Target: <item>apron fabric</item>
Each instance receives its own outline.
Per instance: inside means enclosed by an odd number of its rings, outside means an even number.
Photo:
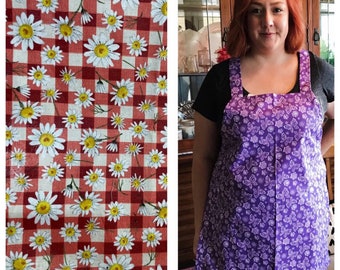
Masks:
[[[267,94],[252,96],[244,96],[241,79],[240,62],[238,58],[231,59],[229,68],[232,97],[226,106],[221,130],[222,142],[221,149],[212,174],[196,257],[196,270],[230,269],[293,269],[320,270],[327,269],[329,261],[327,243],[327,237],[329,218],[326,180],[326,171],[321,151],[322,125],[324,117],[319,103],[311,89],[309,57],[308,51],[302,51],[298,53],[300,58],[299,75],[300,92],[296,93],[280,94]]]

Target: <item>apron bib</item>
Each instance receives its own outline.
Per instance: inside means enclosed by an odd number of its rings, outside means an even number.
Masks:
[[[235,269],[293,269],[320,270],[327,269],[329,261],[327,247],[327,234],[329,218],[325,166],[321,152],[322,125],[324,117],[320,105],[311,89],[310,76],[309,55],[308,51],[301,51],[299,55],[299,79],[300,89],[299,93],[277,94],[267,94],[252,96],[244,96],[241,77],[239,58],[230,59],[230,84],[232,96],[225,109],[221,131],[222,142],[220,152],[211,177],[196,259],[196,270]]]

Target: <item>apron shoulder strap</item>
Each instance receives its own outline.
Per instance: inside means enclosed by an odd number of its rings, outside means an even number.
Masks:
[[[243,92],[241,76],[240,59],[241,58],[230,58],[229,63],[229,78],[230,82],[231,96],[232,98],[238,96],[243,96]]]
[[[311,85],[310,80],[311,82],[310,73],[310,62],[309,51],[305,50],[303,50],[299,52],[299,68],[300,72],[299,73],[300,92],[304,92],[311,91]]]

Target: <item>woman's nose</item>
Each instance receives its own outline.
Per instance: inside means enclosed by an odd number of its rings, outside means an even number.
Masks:
[[[271,11],[268,11],[264,12],[262,20],[262,23],[264,27],[269,27],[273,26],[273,13],[272,15]]]

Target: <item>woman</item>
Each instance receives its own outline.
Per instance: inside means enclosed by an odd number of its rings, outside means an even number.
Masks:
[[[312,53],[302,50],[305,40],[305,27],[303,21],[300,0],[237,0],[234,7],[234,17],[230,26],[227,48],[232,58],[214,66],[206,76],[194,105],[195,113],[195,141],[192,174],[195,215],[195,228],[194,251],[196,255],[196,269],[327,269],[328,263],[327,243],[328,215],[328,198],[324,164],[322,156],[333,143],[334,71],[332,67]]]

